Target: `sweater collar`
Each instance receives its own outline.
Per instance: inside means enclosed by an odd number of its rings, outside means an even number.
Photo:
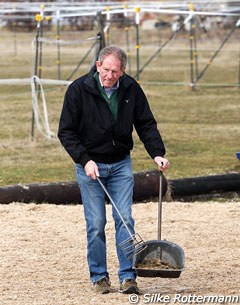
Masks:
[[[93,66],[87,75],[86,78],[85,82],[84,82],[88,87],[93,89],[98,83],[98,80],[93,76],[95,75],[97,71],[96,66]],[[131,77],[128,77],[128,75],[124,73],[124,75],[120,77],[119,82],[119,86],[122,86],[126,88],[132,83],[132,81]],[[99,81],[100,87],[101,85]]]

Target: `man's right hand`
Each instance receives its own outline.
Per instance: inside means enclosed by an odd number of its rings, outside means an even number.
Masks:
[[[96,178],[100,176],[99,174],[98,167],[96,163],[93,161],[91,160],[86,163],[84,168],[85,170],[86,175],[90,177],[95,180]]]

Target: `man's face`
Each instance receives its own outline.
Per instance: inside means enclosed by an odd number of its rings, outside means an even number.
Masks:
[[[114,85],[118,80],[124,73],[125,69],[121,70],[121,64],[120,60],[115,57],[111,55],[108,55],[103,61],[101,65],[99,61],[96,61],[96,64],[97,70],[99,73],[102,83],[104,87],[109,88],[113,87]]]

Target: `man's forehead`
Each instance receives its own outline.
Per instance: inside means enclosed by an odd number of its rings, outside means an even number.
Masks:
[[[121,63],[120,59],[118,57],[111,54],[108,55],[104,58],[102,62],[110,62]]]
[[[102,67],[106,67],[108,68],[120,70],[121,66],[121,62],[117,59],[117,60],[108,59],[106,58],[102,63]]]

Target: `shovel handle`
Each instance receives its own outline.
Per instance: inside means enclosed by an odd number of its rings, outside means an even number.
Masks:
[[[159,171],[159,192],[158,209],[158,234],[157,239],[160,240],[161,240],[161,232],[162,216],[162,174],[163,176],[162,171]]]

